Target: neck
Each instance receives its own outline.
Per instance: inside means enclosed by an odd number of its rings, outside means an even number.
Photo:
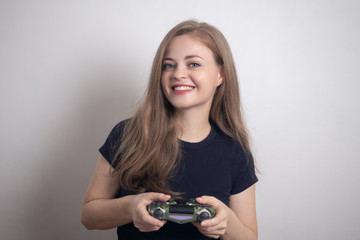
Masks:
[[[178,134],[178,138],[184,141],[189,142],[199,142],[205,139],[209,134],[211,130],[211,126],[209,122],[209,114],[207,113],[203,113],[200,111],[183,110],[185,111],[177,111],[176,116],[181,128],[181,129]]]

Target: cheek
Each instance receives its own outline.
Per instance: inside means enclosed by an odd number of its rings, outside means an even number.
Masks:
[[[212,85],[216,88],[221,84],[222,80],[221,76],[219,72],[214,72],[212,76]]]
[[[196,85],[199,87],[199,86],[203,86],[207,85],[207,84],[209,80],[208,75],[203,73],[193,73],[191,76],[191,81]]]
[[[217,87],[218,83],[218,79],[216,74],[210,73],[206,74],[197,75],[195,78],[194,76],[194,82],[196,82],[204,88],[208,89],[212,89]]]
[[[165,71],[161,73],[161,82],[163,85],[168,84],[170,77],[171,74],[169,72]]]

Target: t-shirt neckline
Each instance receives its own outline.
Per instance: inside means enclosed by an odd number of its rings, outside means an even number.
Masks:
[[[190,142],[185,142],[187,141],[180,140],[182,148],[189,148],[194,149],[203,147],[207,145],[212,142],[212,141],[216,135],[216,133],[215,129],[213,125],[211,125],[211,129],[210,132],[206,138],[199,142],[192,143]]]

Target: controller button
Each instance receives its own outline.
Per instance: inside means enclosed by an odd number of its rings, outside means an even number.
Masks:
[[[159,209],[156,209],[153,214],[153,217],[160,220],[164,220],[164,216],[163,212]]]
[[[208,212],[202,212],[201,214],[200,212],[199,219],[200,223],[202,221],[210,218],[210,216]]]

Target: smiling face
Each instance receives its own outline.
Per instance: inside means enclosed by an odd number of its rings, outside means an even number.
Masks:
[[[221,68],[216,62],[213,54],[211,50],[193,36],[188,34],[185,34],[174,38],[170,43],[166,51],[163,61],[163,67],[161,77],[161,85],[164,93],[167,99],[172,105],[177,110],[195,109],[209,112],[216,88],[222,83]]]

